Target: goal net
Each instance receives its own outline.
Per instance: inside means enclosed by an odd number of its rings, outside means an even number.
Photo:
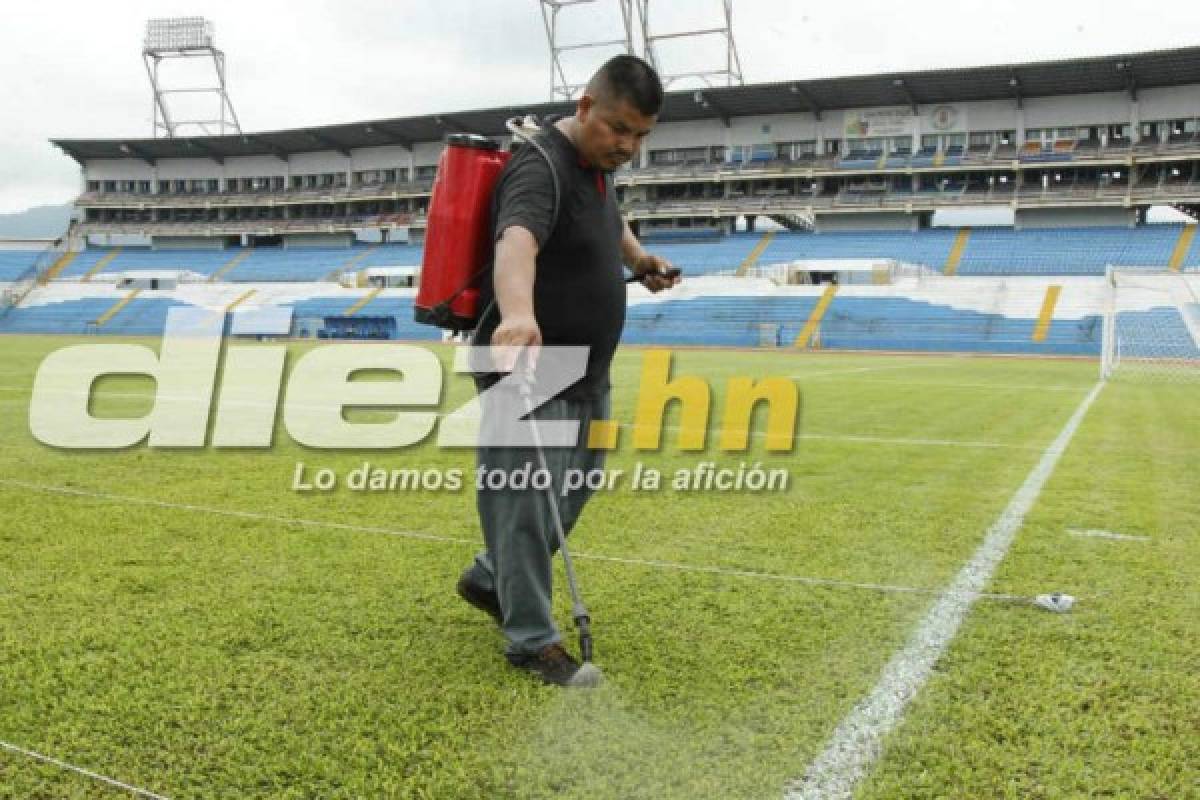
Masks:
[[[1102,344],[1102,375],[1107,379],[1179,382],[1200,382],[1200,274],[1110,268],[1107,273],[1108,293]]]

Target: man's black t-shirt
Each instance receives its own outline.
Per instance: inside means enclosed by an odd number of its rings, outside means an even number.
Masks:
[[[504,168],[492,196],[493,244],[508,226],[518,225],[530,231],[539,245],[534,286],[534,313],[545,345],[589,346],[586,376],[561,396],[577,396],[609,388],[609,367],[624,325],[626,298],[621,252],[623,225],[618,209],[611,175],[586,165],[571,141],[549,121],[538,139],[555,163],[561,193],[557,221],[554,225],[554,180],[546,160],[533,146],[523,145]],[[481,319],[473,340],[476,345],[487,345],[500,320],[498,304]],[[492,272],[488,269],[481,283],[481,308],[487,309],[494,298]],[[494,382],[498,376],[480,376],[480,382],[486,386]]]

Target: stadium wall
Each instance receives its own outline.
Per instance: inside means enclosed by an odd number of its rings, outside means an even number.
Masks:
[[[155,250],[221,250],[226,248],[224,237],[194,236],[188,237],[156,236],[151,238],[151,247]]]
[[[1169,118],[1177,115],[1183,110],[1195,111],[1200,105],[1200,85],[1186,85],[1188,86],[1167,87],[1139,90],[1136,106],[1141,118],[1147,120]]]
[[[1015,229],[1102,227],[1134,227],[1137,223],[1137,213],[1134,209],[1089,207],[1079,208],[1019,209],[1015,211],[1014,224]]]
[[[822,214],[814,215],[814,231],[818,233],[828,233],[866,231],[918,231],[919,219],[917,215],[900,212],[892,213]]]

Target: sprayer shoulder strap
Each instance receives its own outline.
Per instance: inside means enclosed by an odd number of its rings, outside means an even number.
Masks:
[[[529,144],[533,146],[546,163],[550,171],[554,198],[551,220],[548,230],[547,241],[552,236],[558,224],[562,201],[562,188],[558,169],[555,164],[554,158],[546,147],[552,147],[545,132],[541,131],[529,139]]]

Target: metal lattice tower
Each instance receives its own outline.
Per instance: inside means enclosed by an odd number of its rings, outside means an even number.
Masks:
[[[211,22],[200,17],[154,18],[147,22],[143,51],[143,61],[153,90],[153,137],[187,135],[186,127],[194,127],[204,135],[241,134],[240,123],[227,91],[224,53],[213,45],[213,27]],[[210,60],[215,72],[216,86],[165,88],[160,78],[160,67],[165,60],[198,58]],[[172,115],[167,103],[168,96],[179,94],[215,95],[219,110],[213,118],[182,118]]]
[[[665,87],[679,80],[695,79],[710,87],[722,84],[728,86],[744,84],[741,66],[732,30],[732,0],[721,0],[723,24],[715,27],[666,33],[653,33],[650,23],[650,0],[616,0],[624,28],[624,37],[619,39],[589,40],[567,44],[560,44],[559,13],[568,7],[586,5],[596,6],[597,0],[540,0],[541,12],[551,52],[551,97],[554,101],[574,99],[585,84],[569,80],[563,62],[562,54],[582,49],[621,46],[627,54],[640,55],[658,71]],[[724,66],[711,69],[680,73],[667,73],[654,45],[659,41],[722,36],[725,44]]]
[[[721,84],[713,82],[723,79],[726,86],[740,85],[744,83],[740,62],[732,29],[732,0],[721,0],[724,24],[709,28],[658,34],[652,32],[650,22],[650,0],[636,0],[644,48],[644,57],[658,72],[665,88],[669,88],[676,81],[695,78],[710,87]],[[671,73],[666,71],[655,47],[656,43],[664,40],[708,37],[723,36],[725,43],[725,67],[684,73]]]
[[[634,40],[633,0],[617,0],[624,28],[624,38],[563,44],[559,42],[558,14],[566,8],[588,4],[594,4],[597,0],[540,0],[541,12],[551,52],[551,100],[573,100],[586,83],[569,81],[562,60],[563,53],[590,48],[621,46],[627,54],[636,55]]]

